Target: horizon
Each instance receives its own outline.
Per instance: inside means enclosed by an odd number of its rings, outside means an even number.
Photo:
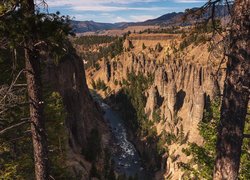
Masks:
[[[182,12],[186,9],[190,8],[199,7],[203,5],[207,1],[201,0],[140,0],[131,0],[128,2],[124,0],[86,0],[82,1],[72,0],[62,0],[59,2],[55,0],[47,0],[48,8],[48,12],[53,13],[59,11],[61,15],[69,15],[72,20],[79,21],[91,21],[103,23],[108,23],[131,22],[141,22],[146,20],[153,19],[157,18],[165,14],[175,12]]]

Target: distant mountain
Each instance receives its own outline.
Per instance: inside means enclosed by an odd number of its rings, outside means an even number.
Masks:
[[[182,17],[185,16],[185,12],[181,12],[175,13],[177,12],[168,13],[157,18],[144,21],[145,22],[130,22],[110,23],[103,23],[91,21],[71,21],[72,26],[74,30],[76,33],[93,32],[105,30],[116,29],[121,29],[125,28],[129,26],[145,26],[158,25],[162,26],[171,25],[187,25],[191,23],[189,22],[195,21],[195,18],[192,18],[185,22],[185,24],[182,20]],[[228,9],[226,6],[220,5],[216,7],[216,17],[222,17],[228,15]],[[211,9],[208,9],[207,13],[203,14],[203,18],[209,17]],[[193,8],[190,10],[195,10],[198,8]]]
[[[171,25],[179,25],[183,26],[184,25],[188,25],[198,20],[194,17],[191,17],[191,16],[187,19],[186,19],[184,23],[183,18],[189,10],[187,9],[184,11],[186,12],[181,12],[175,13],[177,12],[168,13],[159,17],[155,19],[145,20],[147,21],[136,23],[130,23],[130,25],[146,25],[144,26],[151,25],[158,25],[162,26]],[[215,9],[216,13],[215,12],[215,17],[219,18],[227,16],[229,14],[228,11],[228,7],[226,6],[221,5],[217,5]],[[211,8],[210,8],[199,18],[208,18],[210,15],[211,17]],[[195,11],[199,9],[200,8],[192,8],[191,11]]]
[[[142,25],[161,25],[175,23],[179,17],[180,19],[180,17],[185,14],[182,12],[177,12],[179,13],[173,12],[171,13],[169,13],[161,16],[155,19],[153,19],[147,20],[143,22],[137,23],[135,24]]]
[[[113,29],[118,27],[119,26],[111,23],[102,23],[91,21],[71,21],[71,24],[73,29],[76,33],[80,33],[93,31],[106,30]]]

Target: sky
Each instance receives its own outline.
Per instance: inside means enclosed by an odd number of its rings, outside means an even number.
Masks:
[[[203,5],[207,0],[46,0],[48,7],[48,11],[51,13],[58,11],[63,15],[68,15],[75,20],[83,21],[88,20],[92,20],[98,22],[112,23],[121,22],[138,22],[156,18],[167,13],[174,12],[179,12],[183,11],[188,8],[199,7]]]

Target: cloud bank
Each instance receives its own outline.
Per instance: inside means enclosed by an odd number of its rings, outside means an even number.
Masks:
[[[198,3],[205,2],[205,0],[47,0],[50,11],[60,11],[62,14],[69,15],[77,20],[92,20],[102,22],[113,22],[128,21],[126,22],[135,21],[142,21],[158,17],[161,15],[171,12],[178,12],[191,7],[193,3]],[[103,13],[109,14],[108,16],[104,16]]]

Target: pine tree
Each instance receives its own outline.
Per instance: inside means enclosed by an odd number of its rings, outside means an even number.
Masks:
[[[218,137],[216,150],[217,152],[214,175],[214,179],[223,179],[234,180],[238,178],[239,167],[243,140],[244,136],[244,129],[250,92],[249,90],[250,86],[250,72],[249,74],[250,64],[249,50],[250,40],[250,29],[249,25],[250,21],[250,15],[249,11],[250,7],[250,0],[235,0],[232,15],[232,22],[229,39],[230,38],[228,58],[226,77],[224,88],[221,111],[221,117],[218,130]]]
[[[0,38],[1,42],[4,42],[4,48],[20,49],[23,51],[18,55],[23,56],[24,62],[16,62],[20,65],[24,65],[25,72],[26,76],[28,96],[30,116],[31,131],[33,143],[33,147],[35,166],[35,173],[36,179],[49,179],[48,156],[47,143],[45,127],[45,121],[43,113],[43,104],[44,102],[42,94],[41,69],[41,51],[45,49],[48,50],[48,55],[57,61],[64,51],[65,37],[69,34],[70,28],[65,22],[67,22],[66,17],[59,17],[58,14],[51,14],[49,15],[40,13],[35,10],[35,5],[33,0],[25,0],[20,2],[13,1],[9,1],[0,5]]]

